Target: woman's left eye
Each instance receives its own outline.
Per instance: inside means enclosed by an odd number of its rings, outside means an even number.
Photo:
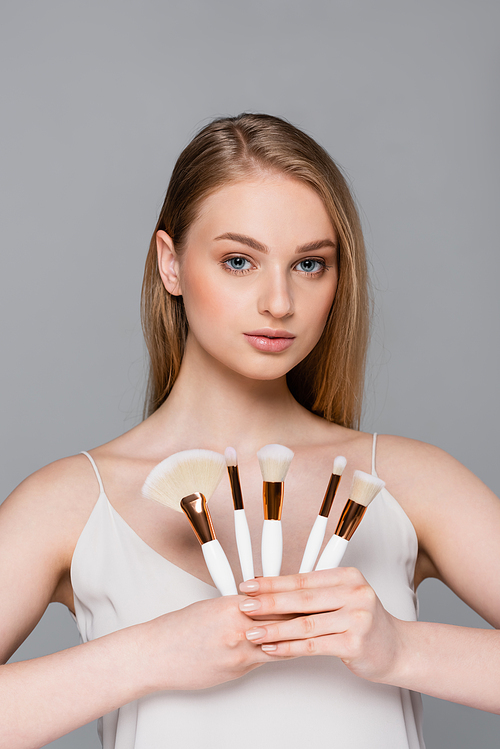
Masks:
[[[304,273],[312,275],[320,272],[326,269],[326,264],[322,261],[308,258],[303,260],[295,266],[297,270]]]

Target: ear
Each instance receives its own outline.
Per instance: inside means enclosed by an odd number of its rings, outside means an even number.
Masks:
[[[179,274],[179,260],[174,248],[173,242],[169,235],[163,230],[159,230],[156,235],[158,266],[163,283],[167,291],[174,296],[178,296],[182,295]]]

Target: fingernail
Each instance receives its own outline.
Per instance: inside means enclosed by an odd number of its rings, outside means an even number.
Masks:
[[[267,631],[263,628],[253,628],[255,629],[248,630],[246,633],[246,637],[247,639],[252,641],[256,640],[261,639],[265,636],[266,632]]]
[[[272,652],[277,650],[277,646],[273,644],[264,644],[266,645],[261,645],[261,649],[266,652]]]
[[[259,583],[254,579],[242,582],[239,587],[241,591],[245,593],[255,592],[260,589],[259,588]]]
[[[239,607],[241,611],[247,612],[256,610],[261,607],[261,602],[256,599],[248,599],[240,603]]]

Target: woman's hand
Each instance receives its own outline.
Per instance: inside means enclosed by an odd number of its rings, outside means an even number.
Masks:
[[[305,574],[263,578],[242,583],[239,588],[249,596],[240,603],[240,609],[250,617],[263,616],[269,620],[288,614],[296,614],[292,619],[265,623],[257,622],[246,631],[246,636],[251,643],[259,644],[264,651],[275,658],[315,655],[329,655],[339,657],[353,673],[368,680],[390,682],[390,677],[402,655],[404,644],[404,623],[389,614],[359,571],[353,568],[338,568]]]
[[[151,670],[154,690],[176,689],[183,690],[202,689],[236,679],[269,660],[269,656],[247,638],[248,617],[241,612],[239,605],[247,600],[241,596],[226,596],[200,601],[184,608],[164,615],[144,624],[144,636],[149,657],[147,668]]]

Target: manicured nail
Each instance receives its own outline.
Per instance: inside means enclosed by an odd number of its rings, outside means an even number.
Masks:
[[[246,593],[255,592],[259,590],[259,583],[255,579],[242,582],[239,587],[242,592]]]
[[[241,611],[248,612],[258,610],[261,606],[261,602],[256,599],[247,599],[240,603],[239,607]]]
[[[266,652],[272,652],[277,650],[277,646],[273,644],[263,644],[265,645],[261,645],[261,649]]]
[[[246,638],[251,641],[262,639],[266,634],[266,630],[263,628],[253,628],[255,629],[251,629],[246,632]]]

